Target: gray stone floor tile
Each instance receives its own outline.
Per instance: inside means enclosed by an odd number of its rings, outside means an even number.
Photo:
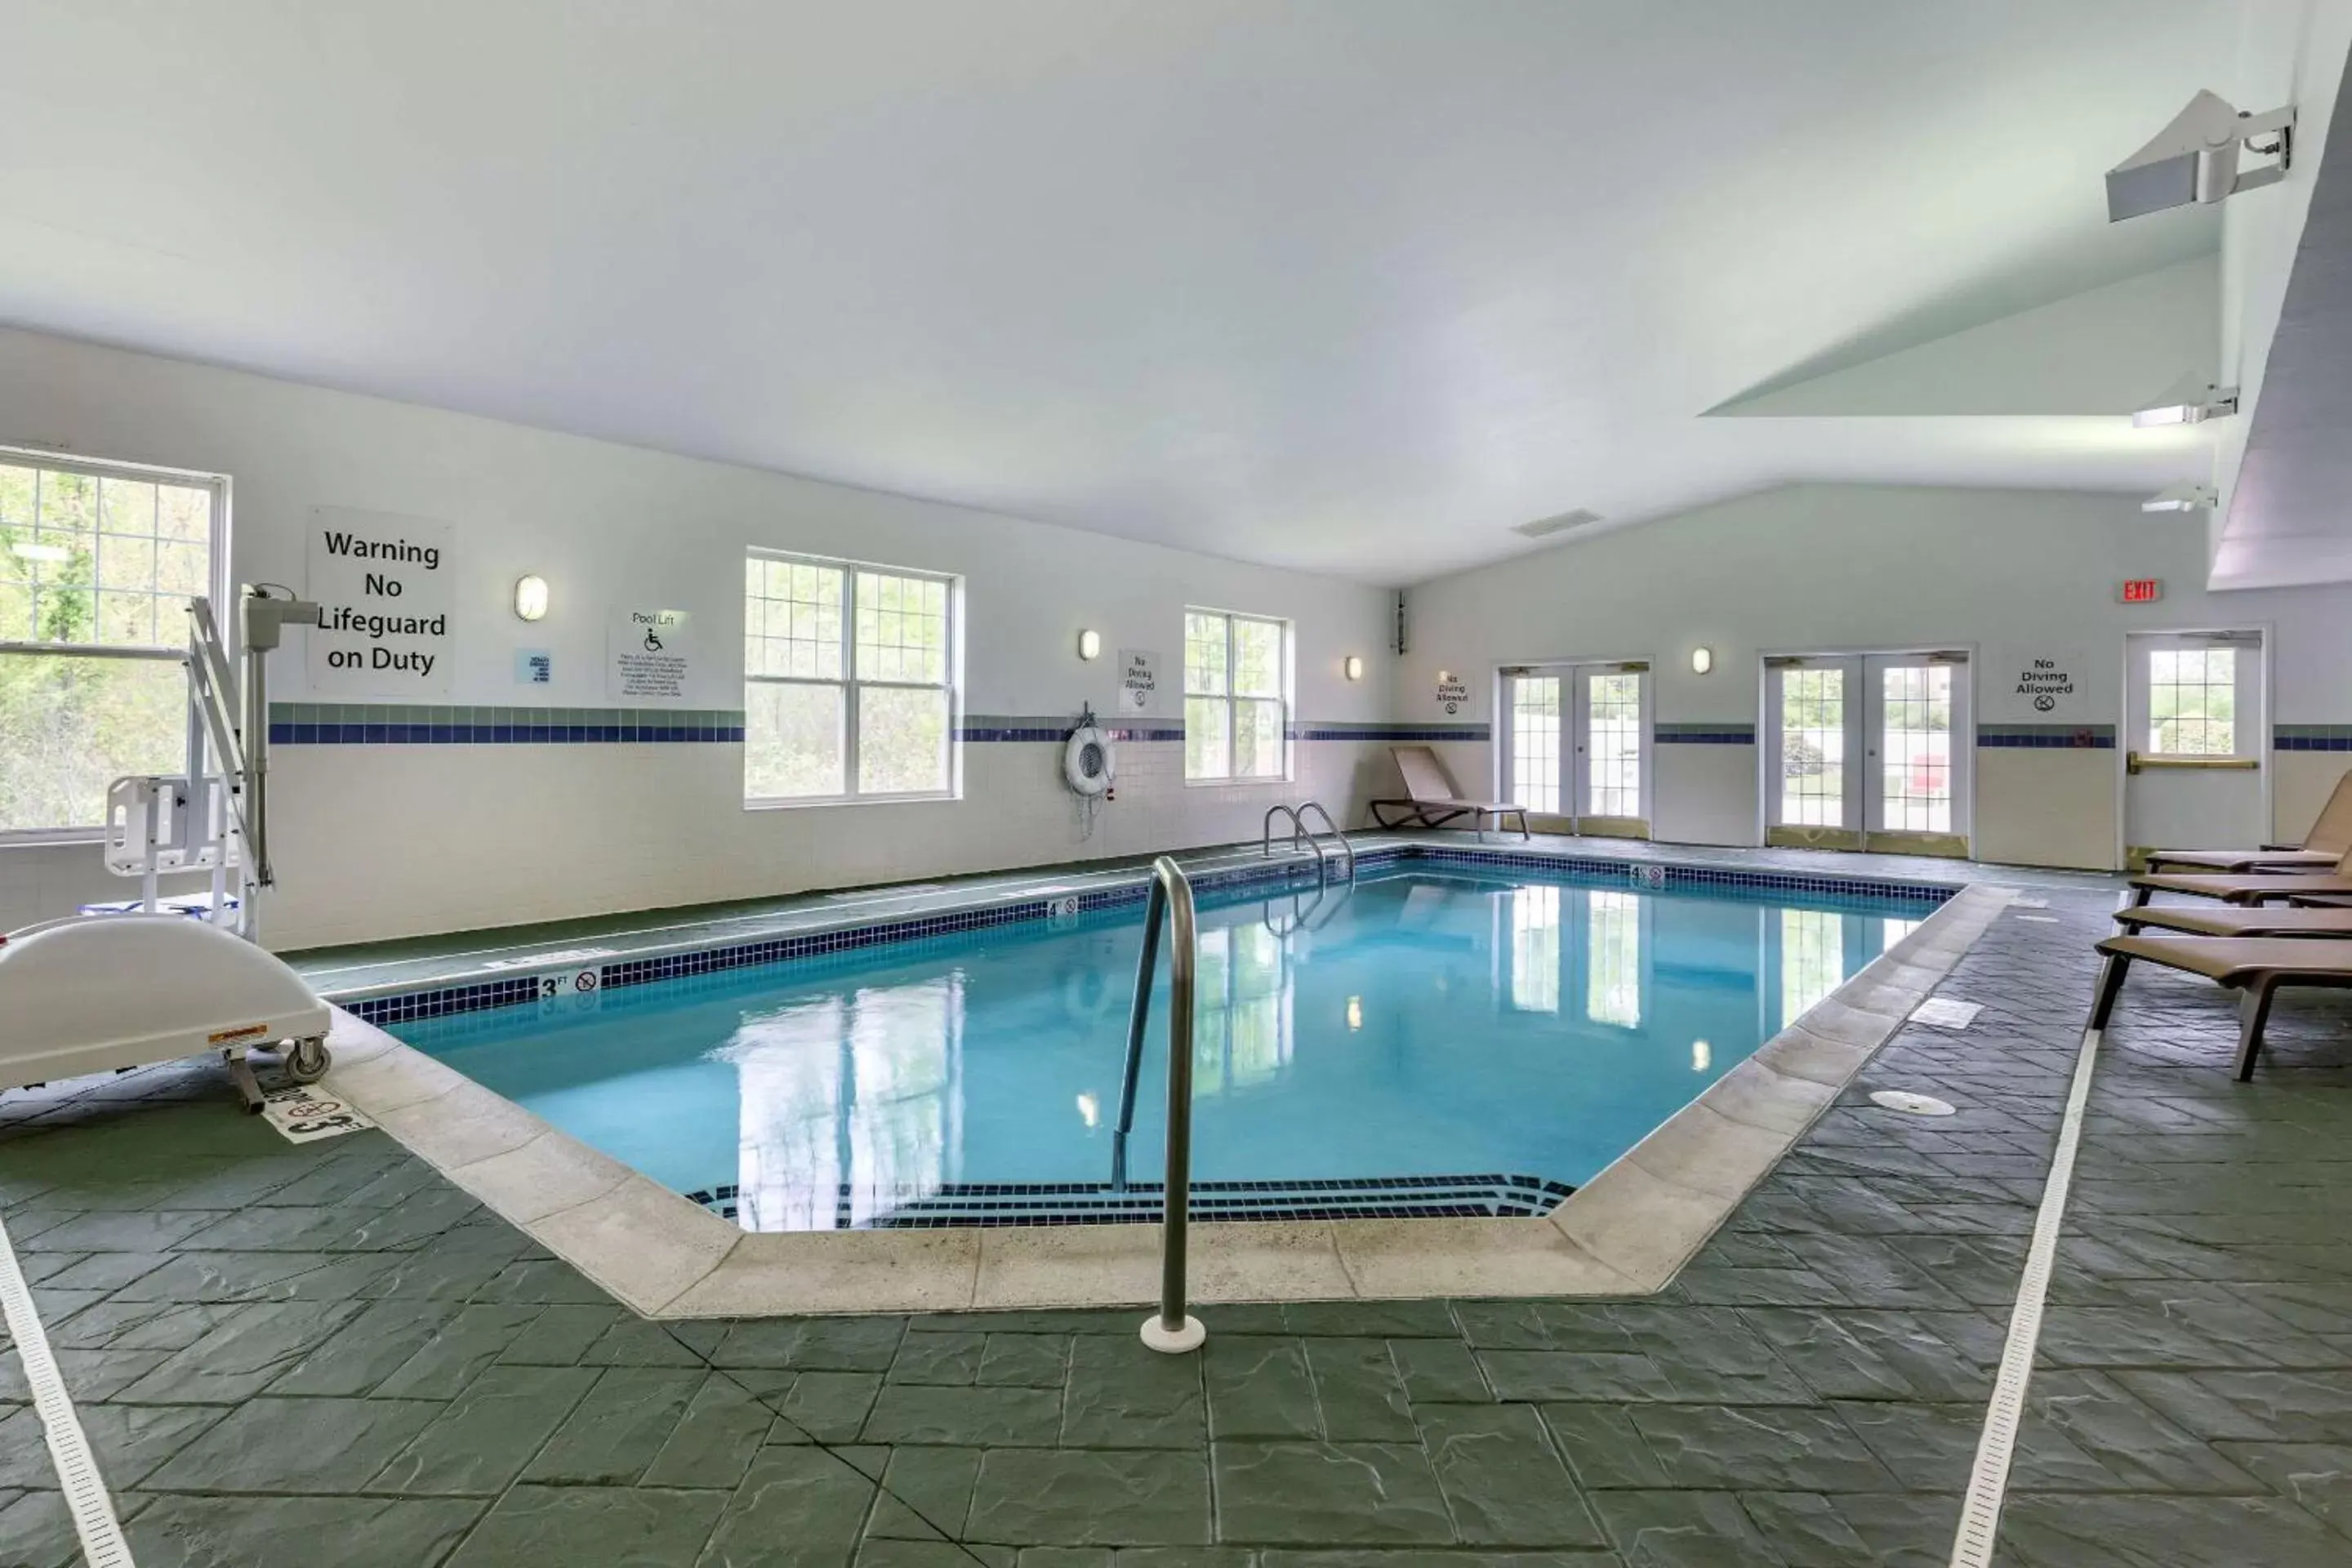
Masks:
[[[1413,1415],[1454,1524],[1455,1538],[1466,1544],[1508,1546],[1602,1546],[1608,1543],[1565,1468],[1548,1445],[1542,1423],[1533,1406],[1489,1404],[1416,1406]]]
[[[2347,1538],[2352,1538],[2352,1445],[2221,1442],[2214,1446],[2224,1458],[2265,1483],[2273,1491],[2324,1521]]]
[[[436,1402],[355,1398],[257,1398],[236,1407],[136,1484],[152,1492],[354,1494],[438,1415],[443,1407]]]
[[[1899,1483],[1847,1424],[1831,1410],[1814,1407],[1752,1405],[1656,1405],[1632,1409],[1632,1420],[1676,1486],[1702,1489],[1839,1492],[1899,1489]]]
[[[518,1486],[502,1496],[448,1561],[447,1568],[509,1568],[527,1563],[562,1563],[567,1568],[671,1568],[694,1561],[711,1535],[728,1500],[724,1493],[640,1488],[581,1486]]]
[[[593,1365],[686,1368],[700,1370],[708,1366],[708,1352],[700,1352],[677,1336],[673,1325],[625,1314],[581,1352],[578,1363]]]
[[[237,1403],[258,1394],[317,1345],[340,1331],[362,1310],[356,1302],[319,1305],[272,1302],[249,1305],[219,1317],[196,1338],[116,1395],[126,1402],[160,1404]]]
[[[903,1447],[891,1451],[866,1532],[869,1537],[935,1541],[959,1539],[964,1532],[983,1450],[965,1447]]]
[[[834,1457],[814,1447],[772,1447],[761,1450],[737,1490],[722,1499],[722,1511],[701,1552],[682,1552],[663,1568],[691,1563],[698,1568],[839,1568],[850,1560],[875,1500],[876,1483]]]
[[[1480,1350],[1542,1350],[1627,1354],[1638,1348],[1608,1306],[1600,1303],[1514,1300],[1462,1302],[1456,1306],[1463,1342]]]
[[[61,1493],[55,1490],[33,1490],[16,1494],[0,1510],[0,1561],[15,1568],[67,1568],[82,1561],[79,1537]]]
[[[1962,1500],[1958,1494],[1848,1494],[1826,1500],[1841,1519],[1869,1548],[1872,1563],[1881,1568],[1948,1568],[1958,1525]]]
[[[943,1387],[912,1384],[882,1386],[862,1426],[862,1436],[867,1443],[908,1443],[965,1446],[1050,1445],[1056,1441],[1063,1421],[1062,1399],[1055,1391],[1018,1387]],[[795,1384],[795,1394],[818,1377],[859,1375],[808,1373]],[[783,1413],[797,1419],[794,1399],[786,1401]],[[811,1432],[824,1441],[825,1435],[811,1426]]]
[[[712,1373],[704,1375],[689,1405],[643,1474],[642,1483],[652,1487],[732,1489],[739,1486],[775,1418],[771,1404],[761,1400],[732,1373]]]
[[[559,1484],[625,1485],[635,1481],[659,1454],[684,1415],[706,1374],[677,1368],[614,1367],[604,1370],[593,1387],[550,1437],[522,1473],[523,1481]]]
[[[1213,1334],[1203,1346],[1200,1363],[1208,1405],[1208,1427],[1211,1437],[1318,1437],[1323,1435],[1312,1382],[1308,1376],[1303,1341],[1283,1336]],[[1460,1346],[1434,1340],[1417,1342],[1461,1352]]]
[[[1293,1302],[1282,1306],[1283,1325],[1292,1333],[1307,1337],[1371,1335],[1391,1338],[1421,1337],[1453,1338],[1459,1334],[1449,1303],[1442,1300],[1401,1300],[1397,1301]]]
[[[1774,1551],[1789,1563],[1811,1568],[1876,1568],[1881,1559],[1839,1511],[1831,1499],[1818,1494],[1781,1492],[1743,1492],[1738,1499],[1752,1523]]]
[[[2108,1497],[2016,1496],[2004,1508],[2001,1535],[2004,1552],[2021,1568],[2179,1568],[2187,1564],[2261,1564],[2263,1568],[2339,1568],[2345,1560],[2345,1539],[2293,1504],[2268,1498],[2193,1498],[2122,1495]]]
[[[871,1537],[859,1546],[855,1562],[858,1568],[1016,1568],[1019,1552],[1013,1547],[978,1543],[917,1541]]]
[[[1651,1489],[1670,1488],[1672,1479],[1633,1423],[1627,1406],[1587,1404],[1547,1404],[1538,1407],[1543,1421],[1583,1489]]]
[[[1454,1538],[1439,1480],[1419,1445],[1236,1440],[1213,1445],[1218,1536],[1226,1542],[1261,1544],[1439,1544]]]
[[[877,1373],[812,1371],[794,1374],[788,1390],[774,1404],[780,1421],[819,1443],[855,1442],[873,1412],[883,1378]],[[909,1431],[914,1429],[914,1418],[921,1412],[909,1408],[894,1413],[894,1420],[902,1420]],[[950,1440],[945,1437],[920,1438],[908,1437],[902,1440]],[[768,1369],[744,1369],[753,1373]]]
[[[1502,1351],[1478,1352],[1477,1359],[1490,1387],[1498,1399],[1523,1401],[1626,1401],[1675,1398],[1675,1386],[1655,1362],[1643,1354]]]
[[[971,1541],[1024,1545],[1206,1545],[1212,1540],[1209,1468],[1201,1451],[1148,1450],[1103,1451],[994,1448],[983,1455],[966,1526],[966,1537]]]
[[[1410,1402],[1482,1403],[1495,1398],[1473,1353],[1462,1343],[1447,1340],[1391,1340],[1390,1351]]]
[[[1599,1492],[1591,1499],[1627,1568],[1780,1568],[1787,1563],[1764,1539],[1733,1493],[1717,1491],[1669,1490]]]
[[[1323,1425],[1323,1436],[1335,1442],[1365,1441],[1381,1442],[1412,1441],[1419,1435],[1403,1383],[1385,1340],[1317,1338],[1304,1341],[1308,1368]]]
[[[132,1488],[227,1413],[218,1405],[77,1405],[76,1413],[92,1453],[110,1487]],[[47,1490],[58,1486],[42,1424],[32,1406],[16,1406],[0,1424],[0,1486]]]
[[[1207,1438],[1201,1356],[1160,1354],[1142,1344],[1139,1339],[1087,1336],[1075,1339],[1066,1394],[1062,1402],[1059,1440],[1066,1447],[1199,1447]],[[1045,1390],[975,1390],[1045,1404]],[[993,1443],[1034,1441],[1023,1436],[989,1438]]]
[[[614,1330],[630,1320],[622,1310],[606,1301],[594,1304],[560,1303],[543,1307],[539,1315],[509,1339],[496,1359],[500,1364],[572,1365],[580,1363],[588,1352]]]
[[[310,1349],[268,1386],[269,1393],[281,1395],[357,1395],[368,1393],[420,1352],[461,1308],[457,1301],[379,1301],[362,1310],[332,1336]]]
[[[472,1383],[369,1483],[367,1490],[415,1495],[495,1495],[511,1484],[594,1384],[599,1374],[594,1369],[493,1365]]]
[[[906,1337],[887,1373],[887,1382],[951,1386],[976,1384],[988,1337],[978,1331],[915,1334]]]
[[[733,1323],[711,1356],[713,1364],[724,1368],[782,1368],[803,1371],[884,1373],[889,1367],[906,1333],[906,1321],[895,1318],[870,1319],[749,1321]]]
[[[453,1398],[495,1361],[514,1337],[537,1318],[542,1310],[537,1306],[497,1303],[466,1303],[437,1322],[406,1359],[397,1363],[373,1388],[378,1394],[392,1397]],[[289,1377],[304,1363],[298,1362]]]
[[[1068,1374],[1072,1342],[1070,1336],[1013,1332],[988,1333],[975,1381],[982,1385],[1062,1387]]]
[[[247,1497],[165,1496],[152,1499],[126,1525],[126,1539],[141,1568],[314,1568],[331,1561],[336,1568],[410,1568],[439,1562],[478,1520],[486,1505],[476,1500],[401,1500],[344,1497],[284,1498],[260,1504]]]

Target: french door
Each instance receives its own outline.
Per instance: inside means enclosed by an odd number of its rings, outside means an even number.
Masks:
[[[1649,666],[1637,662],[1512,668],[1503,671],[1503,793],[1511,803],[1525,806],[1532,816],[1551,818],[1550,830],[1627,837],[1648,836],[1651,741]]]
[[[1934,651],[1767,659],[1766,839],[1769,844],[1967,856],[1972,731],[1969,717],[1969,681],[1966,654]]]

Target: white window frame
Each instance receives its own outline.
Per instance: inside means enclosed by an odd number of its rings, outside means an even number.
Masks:
[[[1225,692],[1194,692],[1191,687],[1189,658],[1181,651],[1183,718],[1186,739],[1184,763],[1186,785],[1272,785],[1294,782],[1295,750],[1292,739],[1294,626],[1289,619],[1200,605],[1186,605],[1184,616],[1217,616],[1226,623]],[[1277,703],[1282,765],[1275,774],[1237,774],[1230,772],[1235,753],[1234,719],[1236,701]],[[1234,693],[1234,626],[1245,623],[1276,627],[1280,639],[1277,694],[1272,699]],[[1196,776],[1191,773],[1190,724],[1191,706],[1196,700],[1223,702],[1225,717],[1227,773]],[[1180,650],[1190,643],[1189,634],[1180,639]]]
[[[43,449],[0,446],[0,464],[86,476],[94,479],[205,490],[211,496],[205,593],[215,606],[226,606],[229,572],[229,481],[226,476],[142,464],[67,457]],[[151,646],[118,644],[71,644],[19,640],[0,636],[0,657],[36,656],[79,658],[116,658],[184,663],[187,656],[186,638]],[[0,829],[0,846],[100,843],[107,831],[102,823],[42,828]]]
[[[743,807],[750,811],[819,806],[923,802],[961,799],[962,792],[962,578],[959,574],[867,562],[820,556],[753,545],[746,548],[746,560],[778,563],[838,573],[843,578],[840,649],[842,675],[838,678],[754,675],[747,663],[743,672],[748,709],[749,686],[764,684],[837,689],[843,696],[844,792],[821,795],[760,796],[749,794],[749,756],[746,752]],[[856,672],[856,576],[862,572],[943,584],[946,592],[946,677],[940,682],[860,679]],[[861,792],[857,786],[862,707],[859,691],[867,689],[944,691],[947,698],[945,752],[946,787],[937,790],[903,792]],[[751,596],[747,591],[742,604],[747,610]]]

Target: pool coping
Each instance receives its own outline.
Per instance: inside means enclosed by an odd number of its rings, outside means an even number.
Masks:
[[[339,1005],[330,1040],[336,1060],[325,1086],[451,1180],[645,1317],[667,1319],[1149,1304],[1158,1297],[1160,1227],[1150,1224],[751,1233],[572,1137]],[[1461,1296],[1645,1296],[1664,1288],[2009,904],[2015,889],[1987,882],[1961,886],[1905,937],[1708,1088],[1543,1217],[1197,1222],[1190,1227],[1191,1294],[1197,1303]],[[1558,865],[1577,857],[1464,848],[1442,858]],[[1829,886],[1843,879],[1798,876],[1794,881]],[[1720,865],[1689,868],[1722,880]]]

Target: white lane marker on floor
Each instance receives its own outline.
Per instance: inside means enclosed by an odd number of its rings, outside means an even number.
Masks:
[[[2037,1216],[2004,1351],[1979,1442],[1950,1560],[1950,1568],[1986,1568],[1991,1563],[2009,1473],[2025,1402],[2087,1101],[2100,1032],[2085,1029],[2049,1176]]]
[[[132,1561],[107,1490],[69,1398],[4,1223],[0,1225],[0,1307],[16,1346],[81,1545],[87,1568],[132,1568]]]

